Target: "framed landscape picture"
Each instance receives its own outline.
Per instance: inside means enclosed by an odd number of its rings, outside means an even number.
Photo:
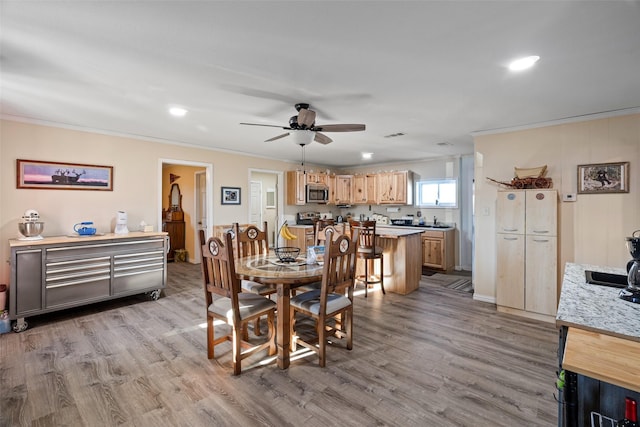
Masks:
[[[240,194],[241,189],[238,187],[221,187],[221,201],[222,205],[240,205],[241,197],[241,192]]]
[[[578,165],[578,194],[629,193],[629,162],[621,162],[619,163],[607,163]]]
[[[17,159],[17,188],[28,189],[55,189],[78,190],[96,190],[113,191],[113,167],[85,164],[67,163]]]

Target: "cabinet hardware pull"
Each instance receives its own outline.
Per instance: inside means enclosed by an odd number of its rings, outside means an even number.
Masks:
[[[502,239],[506,240],[510,240],[514,241],[519,239],[518,238],[512,237],[505,237]]]
[[[547,239],[531,239],[535,242],[549,242],[549,240]]]
[[[110,275],[109,274],[102,276],[98,276],[86,279],[66,282],[53,285],[47,285],[46,288],[47,290],[57,288],[76,285],[85,283],[96,282],[102,280],[108,280],[110,279]]]
[[[514,232],[519,230],[516,228],[503,228],[503,231],[508,232]]]
[[[533,233],[537,233],[541,234],[545,233],[549,233],[549,231],[547,230],[535,230],[534,228]]]

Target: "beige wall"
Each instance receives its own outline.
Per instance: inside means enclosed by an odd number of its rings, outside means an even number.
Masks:
[[[553,188],[559,191],[559,279],[561,279],[566,261],[618,267],[624,267],[630,258],[625,246],[625,238],[640,227],[640,131],[640,114],[621,116],[475,137],[475,255],[474,276],[475,298],[494,302],[495,296],[496,246],[495,231],[495,216],[496,196],[499,186],[487,180],[488,177],[503,181],[511,181],[515,167],[534,167],[546,164],[548,168],[547,176],[553,178]],[[583,164],[617,162],[630,161],[630,193],[578,195],[575,202],[562,202],[562,194],[577,193],[577,165]]]
[[[18,223],[26,209],[36,209],[45,223],[44,236],[63,235],[71,233],[75,223],[85,220],[94,220],[99,232],[113,232],[116,212],[121,209],[127,212],[129,225],[139,225],[142,220],[158,231],[162,225],[158,223],[159,211],[164,201],[157,200],[159,192],[160,159],[175,159],[187,161],[209,163],[213,165],[214,224],[227,224],[234,221],[245,222],[248,216],[248,169],[288,170],[296,168],[297,164],[261,158],[245,156],[230,153],[100,134],[12,121],[2,120],[0,124],[0,243],[0,254],[3,260],[9,260],[8,239],[18,237]],[[21,159],[108,165],[114,167],[114,191],[50,190],[16,189],[16,159]],[[242,188],[242,203],[238,206],[220,205],[220,186],[234,186]],[[0,283],[9,283],[9,262],[2,262],[0,268]]]

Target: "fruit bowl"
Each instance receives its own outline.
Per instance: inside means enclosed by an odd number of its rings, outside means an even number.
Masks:
[[[286,263],[291,262],[295,262],[300,252],[300,248],[294,247],[275,247],[275,253],[280,261]]]

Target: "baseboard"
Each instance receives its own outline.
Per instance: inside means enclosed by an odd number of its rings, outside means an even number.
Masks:
[[[473,297],[473,299],[478,301],[490,303],[494,304],[497,302],[496,301],[495,297],[484,295],[479,294],[476,292],[474,292]]]
[[[555,316],[536,313],[526,311],[502,306],[497,306],[497,311],[503,313],[510,314],[531,319],[537,320],[549,323],[554,323],[555,325],[556,320]]]

